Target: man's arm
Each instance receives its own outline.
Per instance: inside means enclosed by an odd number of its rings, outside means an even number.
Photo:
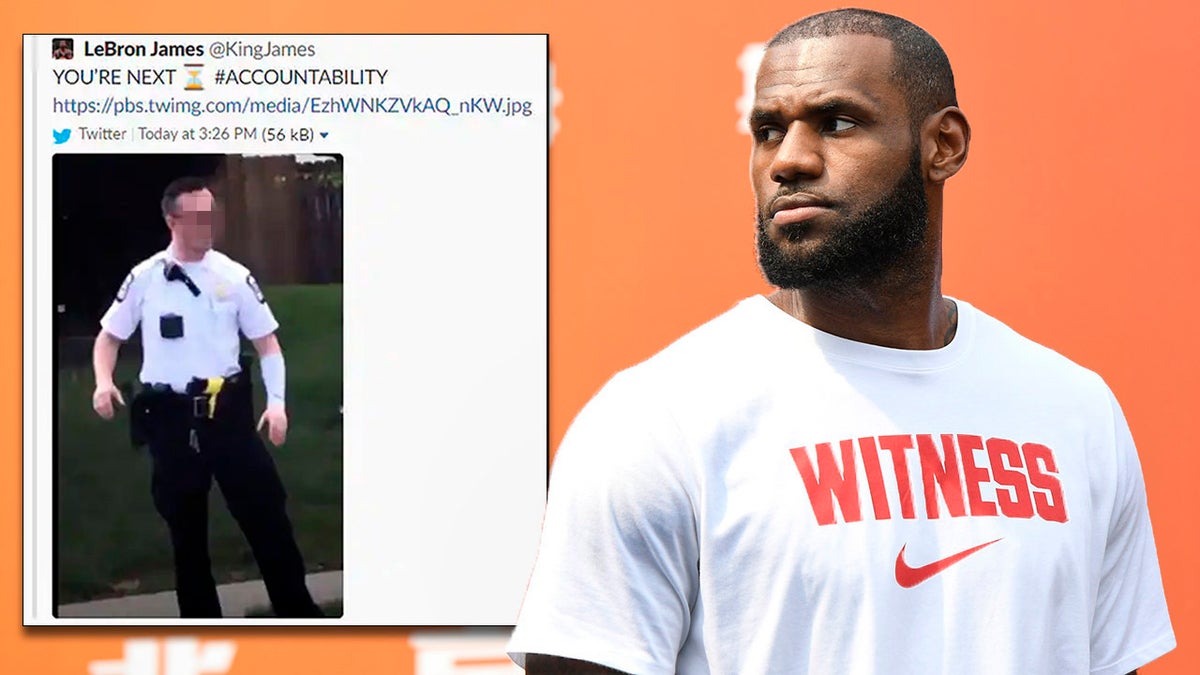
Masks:
[[[274,331],[251,341],[261,361],[271,355],[278,354],[282,355],[282,350]]]
[[[531,675],[626,675],[621,671],[590,662],[549,655],[529,653],[526,657],[525,672]]]
[[[1109,664],[1117,672],[1134,671],[1172,650],[1176,645],[1164,594],[1151,523],[1145,483],[1138,454],[1127,421],[1110,389],[1107,393],[1109,404],[1108,423],[1112,425],[1112,439],[1105,449],[1113,454],[1105,456],[1105,473],[1110,476],[1102,508],[1109,515],[1091,630],[1091,661],[1095,664]]]
[[[122,340],[102,329],[98,334],[94,343],[93,356],[93,366],[97,387],[104,385],[111,386],[113,382],[113,374],[118,353]]]
[[[258,355],[264,385],[267,395],[268,406],[275,404],[283,407],[285,400],[286,372],[281,347],[275,334],[270,333],[251,341]]]
[[[264,357],[270,354],[282,353],[282,349],[274,332],[273,332],[251,341],[257,352],[260,358]]]
[[[267,406],[258,423],[259,430],[267,423],[269,437],[274,445],[279,446],[285,441],[288,423],[285,408],[285,395],[286,373],[282,350],[275,333],[272,332],[251,341],[258,355],[262,378],[267,396]]]
[[[93,356],[93,365],[96,385],[92,401],[94,410],[104,419],[111,419],[113,415],[113,400],[120,404],[125,405],[119,390],[114,386],[113,375],[117,357],[122,340],[103,329],[98,334],[94,343]]]
[[[96,385],[92,401],[94,410],[104,419],[111,419],[113,415],[113,400],[124,406],[123,398],[113,382],[113,374],[120,345],[131,336],[140,322],[139,311],[144,284],[139,282],[139,267],[145,270],[144,265],[132,269],[117,291],[113,302],[100,320],[101,329],[96,338],[93,350],[93,366]]]

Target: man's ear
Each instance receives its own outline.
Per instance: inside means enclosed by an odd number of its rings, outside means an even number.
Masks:
[[[958,107],[951,106],[942,109],[929,116],[922,125],[921,134],[923,156],[926,163],[928,180],[933,183],[942,183],[958,172],[966,162],[970,139],[970,127],[965,115]]]

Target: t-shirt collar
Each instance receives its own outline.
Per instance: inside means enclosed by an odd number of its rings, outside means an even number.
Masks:
[[[958,328],[950,344],[938,349],[926,350],[911,350],[891,348],[849,340],[819,330],[797,319],[775,305],[763,295],[748,297],[742,302],[749,304],[764,320],[793,335],[797,345],[808,344],[816,348],[826,356],[891,370],[906,371],[938,370],[952,365],[965,355],[973,341],[977,310],[964,300],[944,295],[958,305]]]

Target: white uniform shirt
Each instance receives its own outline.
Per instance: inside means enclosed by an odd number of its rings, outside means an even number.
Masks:
[[[508,650],[520,664],[527,653],[545,653],[592,661],[638,675],[863,674],[1062,674],[1123,675],[1171,650],[1176,644],[1166,606],[1138,455],[1120,407],[1101,377],[1026,339],[961,300],[957,336],[942,350],[907,351],[853,342],[813,329],[756,295],[609,382],[572,423],[555,458],[538,558]]]
[[[240,332],[253,340],[274,332],[279,326],[248,268],[212,249],[198,262],[177,263],[169,247],[134,266],[119,290],[113,303],[100,322],[103,329],[121,340],[127,340],[141,323],[143,359],[140,380],[144,383],[168,383],[175,391],[183,392],[191,379],[234,375],[239,371]],[[173,314],[182,317],[183,337],[163,338],[160,329],[160,317]],[[167,281],[165,271],[169,263],[178,264],[201,291],[196,297],[182,280]]]

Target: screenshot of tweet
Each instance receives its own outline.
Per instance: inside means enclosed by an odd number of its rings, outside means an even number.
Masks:
[[[548,36],[543,35],[123,35],[49,34],[23,36],[24,625],[513,625],[536,554],[547,481]]]

